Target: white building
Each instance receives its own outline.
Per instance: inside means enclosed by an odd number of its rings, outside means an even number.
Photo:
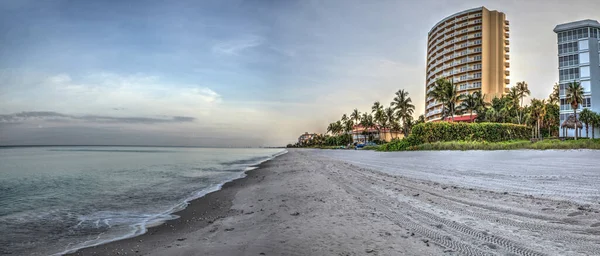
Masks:
[[[555,27],[554,32],[557,34],[558,44],[560,98],[560,123],[563,123],[573,111],[569,103],[565,101],[568,84],[574,81],[580,82],[584,90],[584,101],[578,110],[578,114],[584,108],[588,108],[596,113],[600,113],[600,55],[599,51],[600,33],[600,22],[588,19],[559,25]],[[600,129],[596,128],[595,134],[597,138],[600,137]],[[581,133],[582,137],[587,137],[585,126]],[[574,136],[574,130],[568,130],[568,137]],[[591,138],[591,126],[589,132]]]

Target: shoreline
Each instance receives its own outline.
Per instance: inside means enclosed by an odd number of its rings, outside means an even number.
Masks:
[[[250,165],[236,178],[225,182],[214,190],[206,193],[197,198],[190,200],[183,209],[169,213],[177,218],[161,221],[157,224],[147,223],[144,228],[145,232],[138,235],[129,236],[124,238],[119,238],[96,245],[75,249],[66,250],[54,255],[105,255],[109,254],[119,255],[125,252],[121,247],[138,248],[138,244],[145,240],[154,240],[158,236],[180,232],[188,232],[208,226],[218,220],[226,217],[234,213],[229,209],[233,204],[233,199],[238,190],[244,185],[253,182],[248,180],[250,175],[266,167],[268,163],[289,152],[285,149],[260,162]],[[130,250],[130,252],[141,253],[141,250]],[[191,222],[194,226],[193,230],[190,226]]]
[[[136,237],[80,250],[70,255],[207,255],[218,256],[241,255],[513,255],[571,255],[575,252],[587,255],[600,255],[600,209],[598,205],[576,203],[574,199],[561,199],[560,193],[586,192],[561,190],[574,182],[557,169],[549,175],[546,164],[564,161],[560,158],[540,159],[531,163],[531,156],[497,155],[496,162],[508,157],[519,164],[508,166],[508,172],[501,167],[489,171],[498,174],[503,183],[490,182],[488,187],[477,187],[478,179],[466,183],[462,174],[456,175],[438,168],[446,176],[441,180],[434,178],[436,171],[425,168],[441,157],[428,154],[412,154],[413,163],[403,156],[381,159],[382,155],[363,152],[342,152],[298,149],[261,164],[259,168],[246,172],[246,177],[224,184],[223,188],[191,202],[188,207],[176,214],[182,217],[148,229],[147,233]],[[517,189],[525,178],[542,181],[531,186],[556,194],[549,198],[531,194],[529,188]],[[595,174],[591,171],[599,160],[581,156],[576,160],[589,165],[582,173]],[[386,173],[386,166],[411,167],[396,173]],[[462,160],[479,162],[479,156],[463,155]],[[523,176],[509,174],[529,167],[529,173]],[[420,175],[411,175],[411,171],[433,174],[426,180]],[[545,186],[543,180],[552,180],[557,184],[554,188]],[[600,177],[596,174],[585,179],[591,184]],[[370,165],[372,160],[381,165]],[[581,198],[587,198],[582,194],[576,194]]]

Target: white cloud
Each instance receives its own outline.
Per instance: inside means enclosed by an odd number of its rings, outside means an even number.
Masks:
[[[264,38],[258,36],[252,35],[253,36],[248,36],[244,38],[225,41],[220,42],[214,45],[212,49],[214,53],[226,55],[239,55],[242,51],[262,45],[265,41]]]
[[[91,113],[100,114],[111,112],[116,108],[127,108],[128,114],[143,115],[169,115],[173,113],[181,115],[207,114],[217,105],[221,103],[222,97],[210,88],[198,85],[163,83],[159,77],[143,75],[122,75],[107,73],[96,73],[74,79],[67,74],[54,75],[41,80],[35,88],[40,92],[35,102],[28,102],[28,109],[32,108],[57,111],[68,113]]]

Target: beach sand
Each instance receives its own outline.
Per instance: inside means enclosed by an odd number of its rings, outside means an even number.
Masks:
[[[540,198],[514,193],[503,193],[462,187],[386,174],[322,156],[318,150],[297,149],[263,164],[258,169],[247,172],[248,176],[225,184],[222,189],[195,200],[183,211],[176,213],[180,218],[149,229],[144,235],[78,251],[72,255],[491,255],[600,255],[600,213],[598,205],[579,205],[571,202]]]

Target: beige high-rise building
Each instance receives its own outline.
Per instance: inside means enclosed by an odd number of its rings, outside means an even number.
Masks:
[[[504,13],[496,11],[490,11],[484,7],[480,7],[459,12],[443,19],[434,26],[428,33],[427,67],[426,82],[426,92],[431,91],[435,85],[435,81],[439,78],[451,79],[457,88],[459,94],[465,94],[480,91],[485,95],[488,101],[495,96],[499,97],[506,92],[506,85],[510,82],[508,78],[509,74],[509,22],[506,18]],[[429,97],[425,96],[425,113],[426,121],[437,121],[442,119],[442,104]],[[469,121],[469,114],[455,117],[455,121]]]

